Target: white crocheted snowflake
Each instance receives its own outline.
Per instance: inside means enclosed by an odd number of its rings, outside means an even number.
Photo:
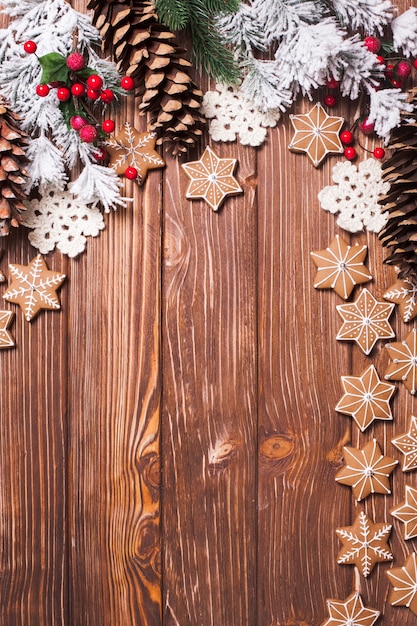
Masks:
[[[223,142],[234,141],[238,137],[241,145],[260,146],[265,139],[268,127],[274,127],[281,116],[278,109],[267,113],[262,112],[239,88],[216,84],[216,91],[207,91],[203,98],[201,110],[206,119],[212,119],[209,126],[209,133],[214,142]]]
[[[43,254],[50,252],[56,247],[63,253],[72,258],[84,251],[87,236],[97,236],[100,230],[104,229],[104,223],[103,216],[97,208],[87,206],[75,199],[71,193],[52,188],[48,188],[42,198],[27,203],[24,225],[32,229],[28,236],[29,242]]]
[[[334,214],[340,212],[336,223],[345,230],[355,233],[364,229],[378,233],[383,227],[387,220],[387,212],[382,213],[378,201],[379,196],[387,193],[389,189],[389,183],[382,181],[382,171],[380,162],[375,159],[371,158],[360,163],[357,169],[350,161],[339,161],[332,169],[332,179],[337,185],[327,186],[320,191],[318,195],[322,208]]]

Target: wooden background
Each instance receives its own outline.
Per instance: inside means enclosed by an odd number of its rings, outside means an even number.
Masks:
[[[97,239],[89,239],[86,253],[73,261],[56,252],[46,256],[48,266],[69,276],[61,291],[62,311],[42,313],[30,324],[15,305],[3,304],[17,313],[13,327],[17,348],[0,352],[0,586],[1,626],[319,626],[327,617],[326,598],[345,599],[353,589],[360,589],[366,605],[382,610],[381,626],[411,626],[417,619],[409,610],[388,605],[387,564],[378,564],[368,580],[335,561],[340,545],[334,528],[351,524],[359,510],[366,510],[374,520],[394,523],[391,544],[397,567],[417,545],[403,540],[403,525],[388,514],[390,507],[404,500],[404,482],[417,486],[416,475],[394,470],[392,497],[374,496],[356,505],[349,488],[337,484],[333,477],[342,466],[342,445],[361,445],[375,435],[386,454],[402,459],[390,439],[406,430],[415,407],[410,393],[400,384],[393,403],[395,422],[375,424],[361,436],[352,419],[333,410],[342,393],[340,375],[358,374],[372,362],[382,375],[389,359],[381,340],[368,358],[354,345],[334,340],[342,322],[334,307],[342,302],[334,292],[314,290],[310,251],[326,247],[338,231],[347,241],[368,243],[372,293],[379,299],[395,277],[394,270],[382,265],[383,251],[375,234],[351,236],[337,228],[335,217],[320,208],[316,193],[330,181],[335,155],[316,171],[305,156],[287,151],[292,133],[286,116],[259,150],[235,144],[211,144],[218,154],[239,159],[237,176],[245,194],[228,199],[217,215],[203,202],[184,199],[188,182],[178,162],[166,155],[166,169],[151,172],[142,190],[127,185],[126,195],[134,194],[134,205],[106,216],[106,228]],[[8,262],[27,264],[35,254],[23,229],[1,242],[4,252],[0,266],[7,275]],[[131,101],[119,116],[144,129],[145,122]],[[391,320],[401,341],[411,328],[396,313]],[[352,120],[353,111],[343,106],[334,111]],[[294,112],[308,111],[312,104],[300,101]],[[209,136],[188,159],[198,158]]]

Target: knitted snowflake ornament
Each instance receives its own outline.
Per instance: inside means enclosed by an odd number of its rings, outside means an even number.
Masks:
[[[268,127],[274,127],[281,116],[278,109],[269,111],[265,113],[260,110],[247,95],[242,92],[240,88],[217,84],[216,91],[207,91],[203,98],[201,112],[206,118],[211,120],[209,127],[209,134],[215,142],[235,141],[237,137],[242,145],[260,146],[265,139]]]
[[[25,215],[24,225],[32,229],[28,236],[29,242],[43,254],[48,253],[56,247],[63,253],[72,258],[84,251],[86,243],[86,236],[97,236],[100,230],[104,229],[104,223],[103,216],[99,209],[84,205],[74,198],[72,194],[67,191],[62,191],[52,188],[48,188],[41,200],[34,200],[28,203]]]
[[[358,169],[348,161],[339,161],[332,169],[332,179],[337,185],[328,186],[322,189],[318,195],[322,208],[334,214],[339,213],[337,224],[345,230],[355,233],[364,229],[378,233],[386,223],[388,212],[381,213],[378,198],[389,190],[389,184],[382,181],[381,166],[377,160],[370,158],[360,163]]]

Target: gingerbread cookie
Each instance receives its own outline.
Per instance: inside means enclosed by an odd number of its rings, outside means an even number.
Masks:
[[[336,339],[342,341],[355,341],[365,354],[368,355],[378,340],[384,338],[391,338],[395,336],[394,332],[388,321],[395,305],[377,301],[368,289],[364,288],[354,303],[337,305],[337,309],[343,320],[343,324],[338,333]]]
[[[392,284],[383,296],[388,301],[398,304],[400,313],[404,321],[405,322],[409,322],[417,316],[417,285],[414,285],[407,280],[399,280]]]
[[[183,164],[182,166],[186,175],[190,180],[186,193],[186,199],[204,199],[214,211],[217,211],[227,195],[233,195],[244,192],[233,175],[237,160],[229,158],[219,158],[208,145],[200,160]]]
[[[320,626],[373,626],[380,614],[380,611],[365,607],[359,592],[354,592],[343,601],[331,599],[327,600],[327,605],[329,614],[329,618]]]
[[[391,532],[392,526],[385,523],[380,523],[374,524],[368,516],[362,510],[356,518],[353,526],[335,529],[343,545],[338,555],[337,564],[353,564],[357,566],[361,574],[366,578],[371,573],[376,563],[392,560],[393,556],[388,545],[388,540]]]
[[[341,377],[344,394],[334,409],[341,413],[352,416],[362,432],[376,419],[385,420],[392,420],[393,418],[389,402],[396,389],[395,385],[383,382],[379,379],[378,374],[374,365],[370,365],[359,377],[351,376],[343,376]]]
[[[325,157],[330,153],[343,153],[343,147],[339,135],[339,133],[344,122],[344,118],[333,116],[329,116],[319,102],[307,114],[291,115],[289,116],[294,129],[295,133],[289,145],[290,150],[296,152],[305,152],[312,162],[315,167],[318,167]]]
[[[12,311],[0,310],[0,349],[12,347],[15,345],[14,339],[8,329],[12,322],[14,315]]]
[[[405,487],[405,500],[398,506],[390,510],[391,515],[401,521],[405,524],[405,539],[407,540],[417,537],[417,489],[407,485]]]
[[[391,474],[398,462],[397,460],[383,455],[375,438],[369,442],[361,449],[357,449],[352,447],[344,446],[344,453],[345,467],[340,470],[336,475],[335,480],[340,483],[351,487],[355,498],[359,501],[374,493],[379,493],[387,495],[391,493],[389,478]]]
[[[161,168],[166,164],[155,149],[157,135],[153,132],[147,132],[141,133],[128,122],[126,122],[121,132],[114,139],[113,137],[106,140],[105,144],[109,157],[109,166],[119,175],[125,175],[128,168],[133,168],[137,174],[137,179],[140,184],[143,183],[149,170]]]
[[[407,558],[403,566],[394,568],[386,572],[387,575],[393,588],[389,600],[392,606],[404,606],[410,609],[417,616],[417,555],[414,551]]]
[[[13,277],[13,281],[3,296],[5,300],[18,304],[24,313],[26,320],[30,321],[43,309],[51,309],[56,310],[60,308],[60,303],[56,292],[65,279],[65,275],[52,271],[48,270],[45,262],[39,253],[27,266],[11,264],[9,266],[10,272]]]
[[[367,245],[361,245],[350,246],[338,235],[336,235],[328,247],[324,250],[320,250],[311,252],[311,257],[318,270],[314,279],[314,287],[318,289],[333,289],[338,295],[347,300],[356,284],[367,282],[372,278],[364,264],[367,253]]]
[[[402,467],[403,472],[409,471],[417,469],[417,418],[411,415],[409,431],[392,439],[392,443],[404,456]]]
[[[415,395],[417,388],[417,329],[413,328],[411,332],[406,337],[405,341],[401,342],[388,343],[386,347],[392,361],[385,373],[385,380],[403,381],[406,387],[412,395]]]

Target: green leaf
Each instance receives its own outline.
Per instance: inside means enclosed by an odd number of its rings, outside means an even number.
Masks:
[[[88,67],[86,67],[81,70],[76,72],[76,76],[85,80],[90,76],[97,73],[97,72],[92,69]]]
[[[74,103],[72,98],[68,99],[70,100],[60,102],[59,107],[63,115],[66,124],[69,129],[70,127],[70,118],[75,115],[77,114]]]
[[[66,64],[66,58],[57,52],[51,52],[39,58],[39,62],[42,68],[41,84],[47,84],[58,81],[60,82],[67,83],[70,71]]]

